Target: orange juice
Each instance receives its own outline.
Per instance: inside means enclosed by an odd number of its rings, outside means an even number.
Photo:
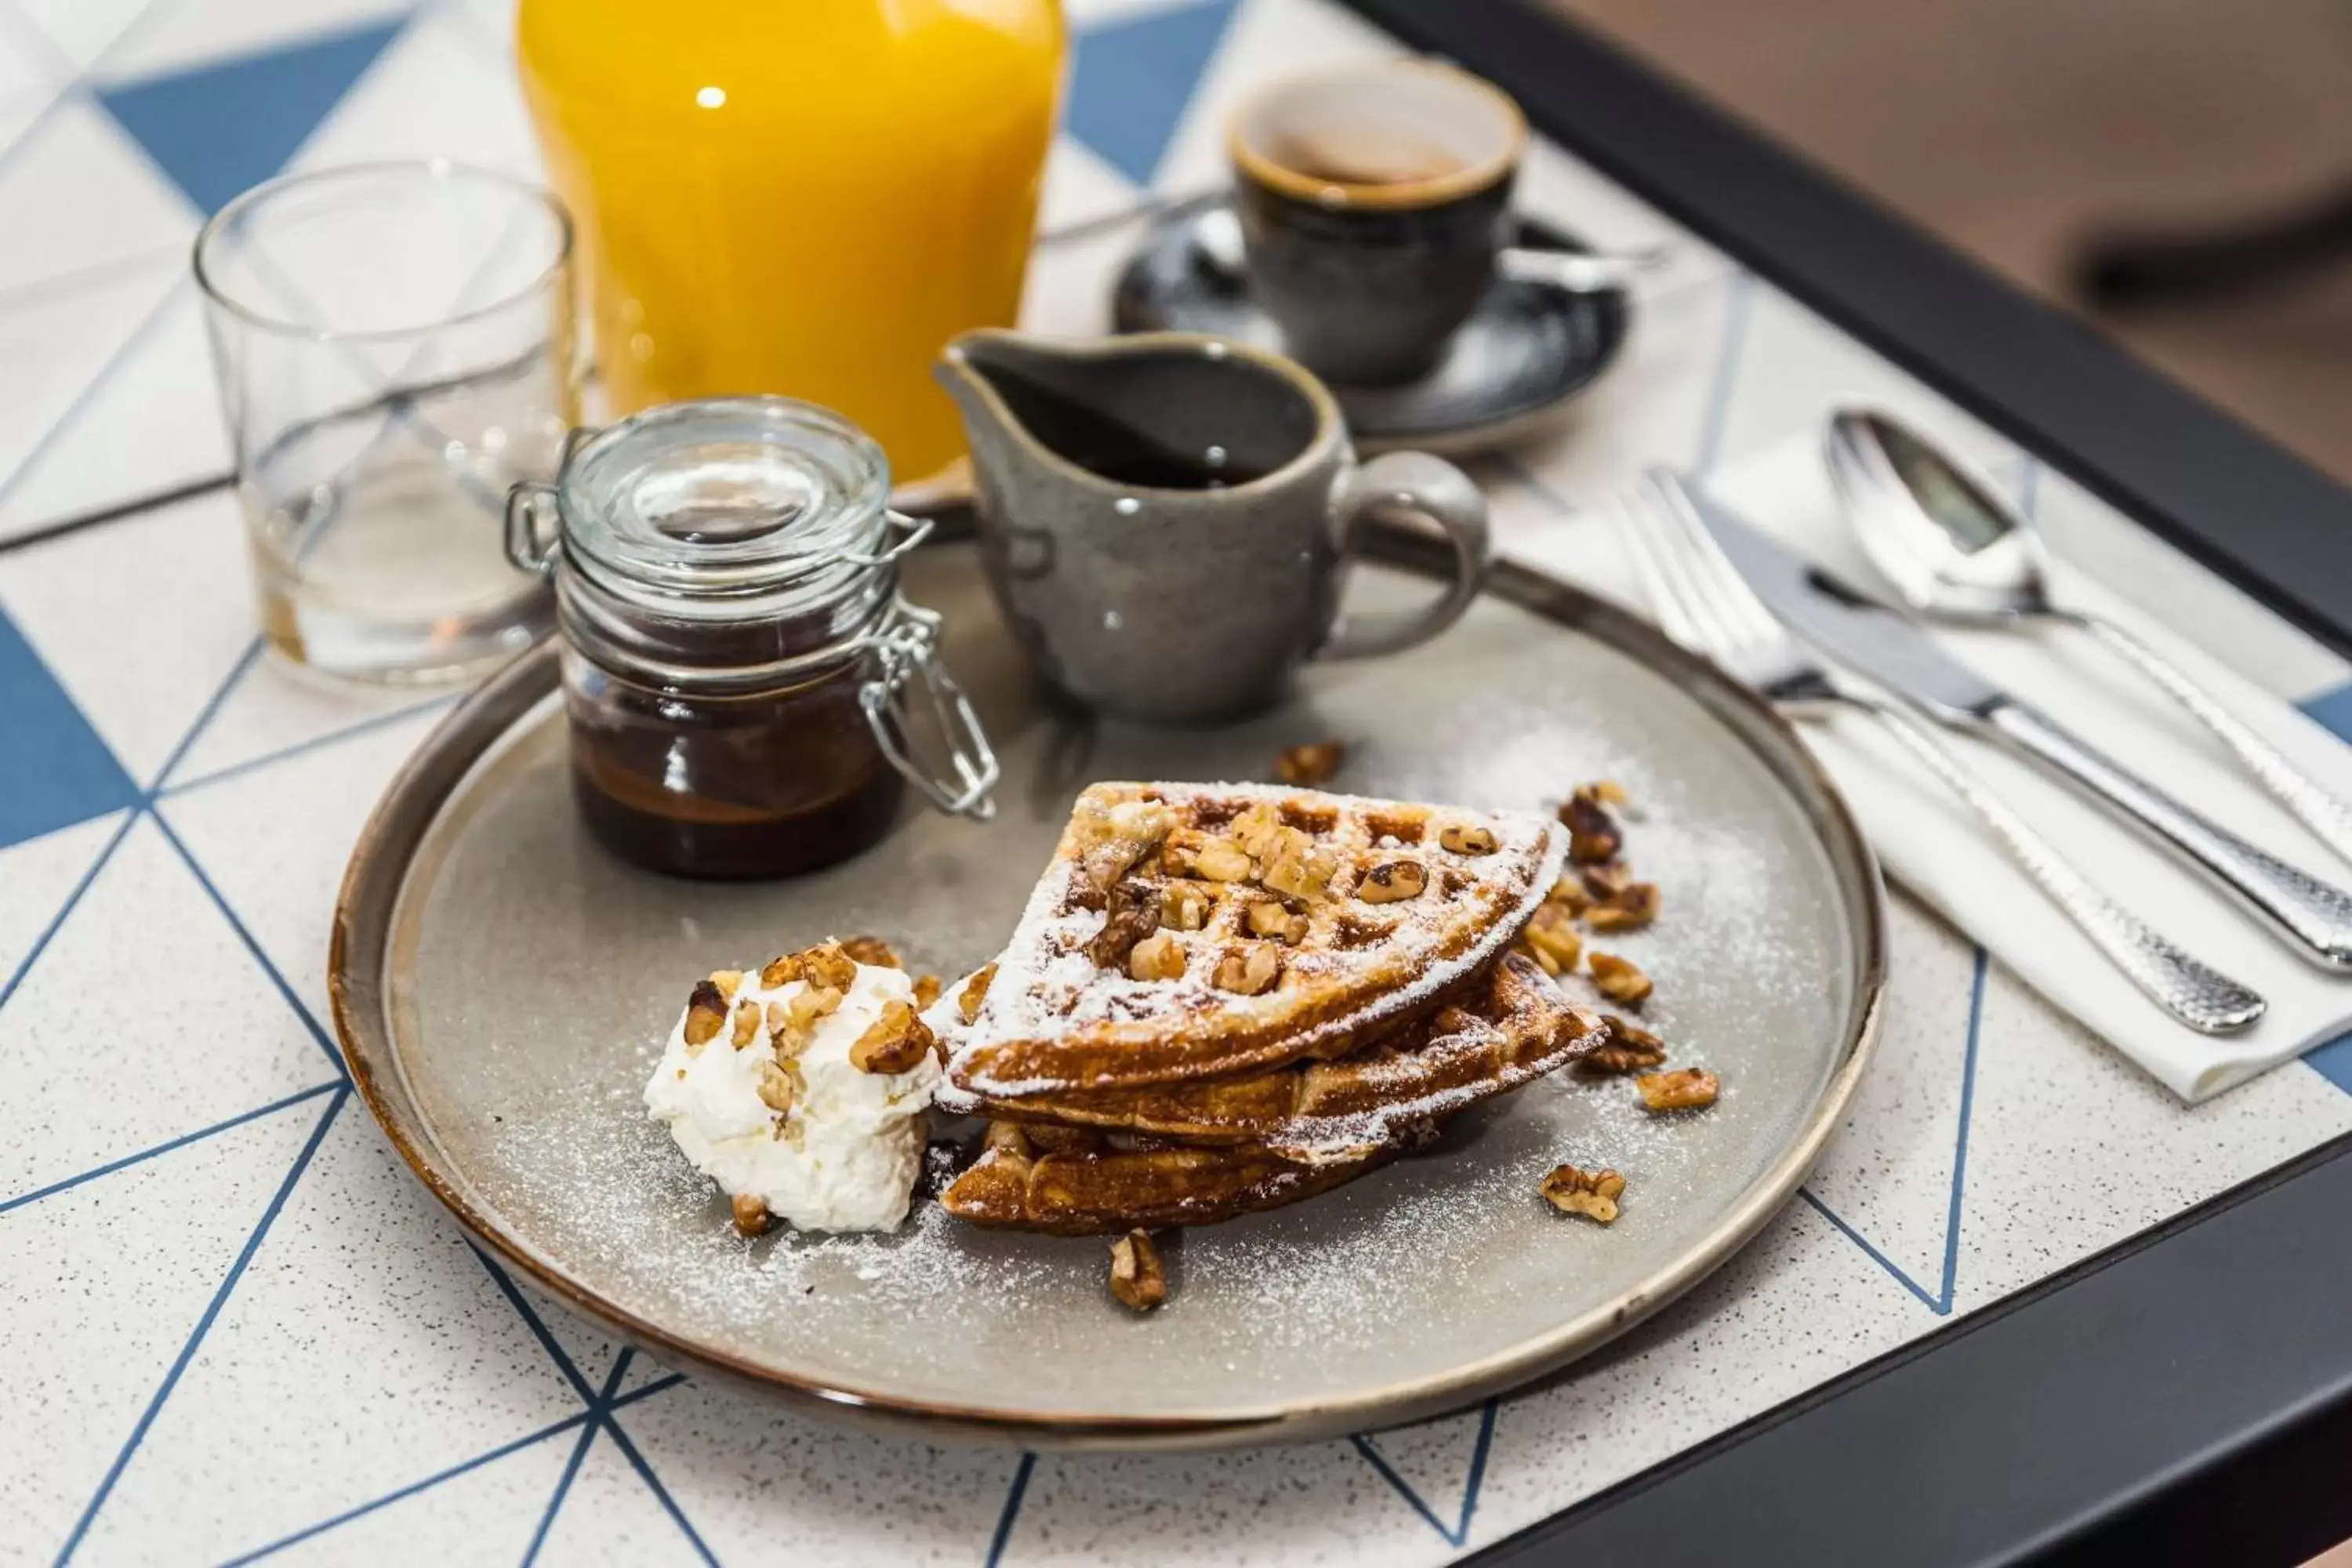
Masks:
[[[578,219],[593,309],[596,358],[615,415],[675,399],[767,392],[803,398],[839,411],[881,441],[901,482],[929,477],[963,451],[957,416],[929,369],[945,340],[972,326],[1012,323],[1018,307],[1066,47],[1059,0],[520,0],[520,48],[523,80],[553,183]]]

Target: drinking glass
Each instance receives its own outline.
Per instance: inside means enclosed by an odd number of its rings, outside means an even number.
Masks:
[[[552,477],[577,412],[572,223],[560,203],[537,186],[499,174],[436,160],[357,165],[297,175],[257,186],[225,206],[199,234],[194,254],[256,571],[264,635],[292,661],[327,673],[391,683],[464,679],[519,650],[552,622],[546,585],[510,565],[501,546],[505,499],[512,483]]]

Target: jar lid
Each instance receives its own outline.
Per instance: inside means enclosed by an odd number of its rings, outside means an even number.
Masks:
[[[887,529],[888,464],[881,447],[855,426],[824,407],[786,398],[760,396],[695,401],[655,407],[579,440],[567,458],[557,486],[566,555],[609,591],[632,598],[658,597],[667,613],[730,616],[820,605],[851,593],[870,579],[878,542]]]

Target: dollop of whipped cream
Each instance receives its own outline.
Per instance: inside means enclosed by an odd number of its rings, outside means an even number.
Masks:
[[[731,1001],[728,1023],[701,1046],[689,1045],[683,1015],[644,1093],[650,1117],[667,1123],[677,1146],[691,1163],[731,1196],[757,1196],[774,1218],[806,1231],[885,1231],[895,1229],[908,1215],[926,1140],[926,1113],[942,1073],[932,1052],[902,1074],[873,1073],[852,1066],[850,1049],[893,1002],[912,1004],[912,982],[898,969],[860,964],[837,1009],[818,1020],[796,1053],[780,1057],[768,1022],[770,1003],[788,1005],[809,984],[799,978],[762,990],[758,970],[745,972]],[[745,1046],[733,1045],[735,1012],[749,1002],[761,1020]],[[761,1092],[780,1068],[791,1087],[789,1110],[778,1112]]]

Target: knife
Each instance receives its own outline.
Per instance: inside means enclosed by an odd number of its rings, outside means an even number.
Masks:
[[[2210,878],[2263,921],[2296,952],[2330,971],[2352,970],[2352,895],[2286,862],[2216,824],[2103,753],[2047,716],[1994,686],[1947,653],[1904,615],[1845,585],[1744,522],[1695,486],[1685,486],[1691,510],[1766,605],[1807,642],[1946,726],[1997,738],[2056,774]]]

